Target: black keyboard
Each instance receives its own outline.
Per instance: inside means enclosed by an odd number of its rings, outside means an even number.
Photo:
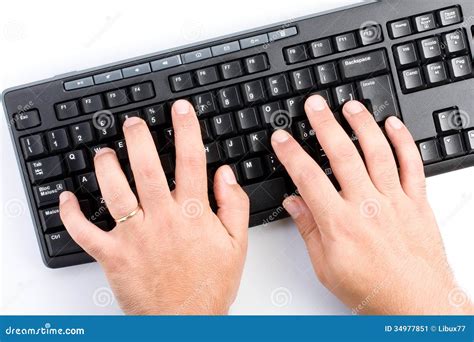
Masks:
[[[210,188],[215,170],[222,164],[230,164],[251,201],[250,226],[273,222],[287,215],[280,205],[285,196],[294,192],[295,187],[273,153],[269,140],[273,130],[280,128],[288,130],[321,166],[336,185],[328,159],[318,143],[303,110],[304,101],[310,94],[319,94],[325,98],[341,124],[356,143],[357,139],[341,115],[341,106],[350,99],[357,99],[366,104],[381,126],[389,115],[401,117],[418,144],[427,175],[438,174],[474,165],[474,84],[472,67],[474,2],[466,0],[452,1],[407,1],[374,2],[278,24],[173,50],[61,76],[6,90],[3,95],[5,110],[45,264],[53,268],[93,261],[68,235],[59,217],[58,196],[65,189],[76,192],[85,213],[93,223],[105,230],[113,229],[114,223],[102,200],[94,172],[93,156],[101,147],[114,148],[133,187],[133,180],[121,127],[126,118],[136,116],[144,118],[152,132],[170,187],[174,186],[174,147],[170,111],[173,100],[185,98],[193,103],[200,120],[207,159]]]

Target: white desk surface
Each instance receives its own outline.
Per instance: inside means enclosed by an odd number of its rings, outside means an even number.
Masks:
[[[242,0],[226,3],[213,0],[189,1],[130,2],[125,0],[68,2],[60,1],[17,1],[4,1],[0,15],[0,89],[38,80],[70,71],[88,68],[207,39],[350,4],[357,1],[331,0],[295,0],[288,2]],[[1,112],[0,127],[2,160],[0,170],[2,219],[0,265],[1,314],[122,314],[111,294],[104,275],[96,263],[55,270],[47,269],[42,263],[5,120]],[[288,219],[270,225],[251,229],[248,256],[239,294],[231,310],[231,314],[351,314],[348,310],[318,282],[314,275],[303,243],[293,223]],[[430,200],[439,222],[449,258],[461,285],[474,295],[474,215],[474,168],[430,178],[428,186]]]

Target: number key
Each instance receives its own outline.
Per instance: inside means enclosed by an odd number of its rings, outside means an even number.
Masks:
[[[93,142],[94,138],[92,128],[90,123],[88,122],[85,122],[70,126],[71,135],[73,142],[74,146],[76,146]]]
[[[67,131],[63,128],[59,129],[57,129],[46,133],[46,138],[49,148],[50,152],[59,152],[67,149],[70,147],[69,142]]]

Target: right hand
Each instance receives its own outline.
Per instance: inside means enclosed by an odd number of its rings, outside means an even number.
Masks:
[[[386,131],[397,154],[400,170],[400,174],[389,144],[372,116],[362,104],[352,101],[345,105],[343,114],[357,136],[364,155],[365,163],[349,137],[338,123],[322,97],[313,95],[306,101],[305,110],[319,142],[327,155],[334,173],[341,187],[339,193],[321,169],[293,138],[284,131],[276,131],[272,137],[272,144],[277,155],[298,188],[301,197],[291,196],[284,201],[284,206],[295,221],[306,243],[314,269],[322,283],[345,303],[354,313],[377,314],[465,314],[474,311],[471,303],[467,300],[463,303],[455,302],[458,289],[448,264],[439,230],[425,193],[425,180],[423,166],[418,150],[409,132],[399,119],[391,116],[386,123]]]

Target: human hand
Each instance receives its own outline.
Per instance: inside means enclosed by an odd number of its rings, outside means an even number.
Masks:
[[[106,148],[101,149],[94,160],[96,174],[102,195],[111,214],[116,220],[132,213],[141,204],[135,215],[120,223],[110,232],[103,231],[87,220],[81,211],[76,197],[71,192],[63,192],[60,197],[60,210],[61,218],[72,238],[87,252],[101,264],[122,309],[128,314],[225,314],[236,297],[246,255],[249,212],[248,197],[237,183],[230,166],[223,166],[216,172],[214,188],[218,209],[217,215],[212,212],[208,200],[206,162],[199,122],[191,105],[186,101],[180,100],[173,104],[172,113],[176,151],[176,189],[171,193],[152,137],[144,121],[133,117],[124,122],[124,132],[130,162],[138,192],[139,201],[132,191],[113,150]]]
[[[400,174],[389,144],[372,116],[362,104],[352,101],[344,105],[344,116],[357,136],[364,155],[365,163],[349,137],[338,123],[322,97],[313,95],[306,101],[305,110],[319,142],[327,155],[334,173],[341,187],[339,194],[322,170],[291,136],[284,131],[276,131],[272,137],[272,144],[277,155],[298,188],[301,197],[293,196],[284,200],[284,206],[294,219],[305,242],[315,271],[322,283],[356,313],[375,314],[463,314],[474,311],[469,303],[460,307],[450,305],[449,296],[457,287],[446,258],[442,240],[434,216],[426,198],[424,170],[418,150],[409,132],[399,119],[391,117],[386,121],[385,128],[399,161]]]

